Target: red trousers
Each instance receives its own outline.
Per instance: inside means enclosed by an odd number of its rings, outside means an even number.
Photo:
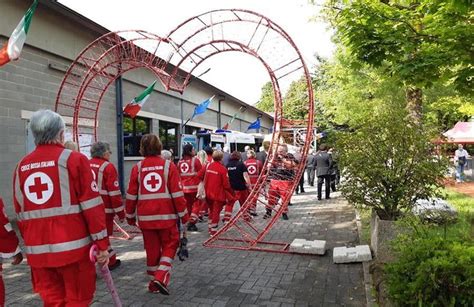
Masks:
[[[5,289],[3,280],[2,275],[2,265],[0,262],[0,307],[3,307],[5,304]]]
[[[290,192],[291,184],[292,186],[292,181],[282,180],[277,180],[271,179],[269,188],[268,193],[268,202],[266,208],[268,210],[273,210],[274,206],[277,204],[279,199],[283,200]],[[283,213],[288,213],[288,206],[286,205],[283,211]]]
[[[224,222],[228,222],[231,219],[234,205],[237,200],[239,201],[241,207],[242,206],[243,206],[249,194],[248,190],[244,190],[238,191],[240,190],[234,190],[235,194],[235,196],[233,200],[227,202],[225,206],[224,221]],[[248,214],[247,212],[245,218],[249,218]]]
[[[89,306],[94,296],[96,284],[96,272],[94,264],[87,257],[82,260],[62,267],[54,268],[31,268],[32,282],[34,291],[40,295],[45,307],[80,306]]]
[[[106,214],[106,221],[107,233],[109,237],[109,246],[108,250],[109,254],[109,267],[114,265],[117,259],[116,258],[116,253],[112,248],[110,242],[110,236],[114,235],[113,234],[114,218],[115,214]]]
[[[208,221],[209,233],[212,237],[217,231],[220,217],[220,214],[226,202],[222,201],[218,201],[208,200],[209,212],[209,219]]]
[[[208,202],[205,200],[200,200],[199,203],[200,206],[199,217],[203,218],[208,212],[209,210],[208,206]]]
[[[179,234],[177,226],[165,229],[142,229],[144,244],[147,260],[147,274],[151,276],[165,285],[168,286],[170,279],[170,271],[172,266],[172,262],[179,246]]]
[[[196,224],[200,213],[201,207],[200,201],[196,198],[197,192],[193,192],[195,193],[184,193],[184,196],[186,200],[187,210],[188,210],[188,214],[190,214],[190,218],[189,223],[192,224]]]
[[[257,194],[257,198],[254,199],[251,204],[249,208],[249,213],[255,214],[257,213],[257,209],[256,208],[258,195]],[[251,187],[251,189],[254,189],[255,185],[256,184],[252,184]],[[250,190],[249,193],[250,195]]]

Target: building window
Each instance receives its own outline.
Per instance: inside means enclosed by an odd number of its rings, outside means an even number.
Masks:
[[[151,119],[147,118],[139,117],[131,118],[127,116],[124,116],[123,121],[123,128],[124,150],[124,156],[140,156],[139,150],[140,148],[140,142],[143,135],[150,133],[151,129]]]
[[[179,127],[178,124],[159,120],[159,136],[163,146],[163,149],[170,150],[172,150],[174,156],[178,156],[178,131]]]
[[[185,126],[184,131],[185,129],[185,134],[196,135],[199,130],[199,128],[191,126]]]

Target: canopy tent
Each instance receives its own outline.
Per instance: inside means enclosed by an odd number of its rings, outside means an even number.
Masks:
[[[470,121],[468,122],[460,122],[456,123],[454,127],[442,134],[447,138],[443,143],[455,143],[470,144],[474,144],[474,121]]]

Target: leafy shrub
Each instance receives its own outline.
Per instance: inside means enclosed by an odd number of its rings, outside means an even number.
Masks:
[[[438,237],[418,237],[409,239],[407,235],[402,235],[396,241],[394,249],[398,257],[396,261],[386,265],[385,270],[390,298],[396,303],[403,306],[472,306],[474,295],[474,245],[465,242],[451,241]]]
[[[374,114],[366,123],[353,132],[339,136],[337,145],[340,155],[340,164],[343,170],[344,180],[341,187],[342,193],[348,201],[359,206],[373,208],[381,219],[390,220],[397,220],[405,211],[410,211],[418,199],[425,199],[436,195],[447,167],[446,160],[433,156],[432,134],[428,128],[411,123],[405,110],[395,107]]]

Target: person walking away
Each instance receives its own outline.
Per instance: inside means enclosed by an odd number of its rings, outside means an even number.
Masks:
[[[204,150],[206,154],[206,160],[204,164],[202,164],[204,168],[210,163],[213,162],[213,158],[212,158],[214,150],[209,146],[206,146]],[[208,202],[204,201],[201,202],[200,212],[199,214],[200,220],[203,220],[205,216],[208,216],[209,214]],[[199,177],[203,177],[201,175],[200,173]],[[204,172],[204,170],[201,171]]]
[[[325,144],[321,144],[318,152],[315,157],[316,175],[318,179],[317,186],[317,196],[320,201],[322,197],[322,189],[323,181],[325,184],[325,198],[330,200],[330,184],[331,176],[330,174],[332,162],[331,156],[327,153],[327,147]]]
[[[247,153],[248,158],[244,163],[247,168],[248,173],[250,180],[250,189],[252,190],[255,186],[258,180],[258,178],[262,170],[262,163],[258,160],[256,159],[256,155],[255,151],[251,150]],[[257,216],[257,212],[256,208],[257,198],[255,198],[250,206],[249,213],[253,216]]]
[[[271,217],[273,209],[280,198],[283,204],[284,198],[291,197],[291,186],[295,178],[295,169],[297,166],[297,162],[294,156],[288,152],[288,148],[286,144],[280,144],[277,149],[277,155],[274,160],[269,171],[270,183],[268,194],[268,202],[266,208],[266,213],[263,218],[266,219]],[[282,218],[285,220],[289,220],[288,213],[288,207],[286,206],[283,210]]]
[[[467,159],[469,156],[468,152],[464,149],[462,144],[458,144],[458,149],[455,151],[454,162],[456,169],[456,182],[459,183],[463,182],[464,180],[463,176],[464,172],[465,165],[467,164]]]
[[[256,160],[260,161],[262,165],[264,165],[267,158],[269,147],[270,149],[271,142],[269,141],[264,141],[262,145],[263,145],[263,151],[256,153]]]
[[[144,246],[146,252],[147,272],[153,279],[147,287],[150,292],[169,295],[170,274],[173,260],[179,247],[180,235],[178,228],[178,223],[184,226],[187,222],[188,216],[184,194],[181,187],[179,173],[174,163],[161,157],[162,145],[157,135],[147,134],[142,137],[140,144],[140,154],[145,158],[132,167],[126,198],[126,214],[128,225],[138,225],[143,234]]]
[[[4,204],[2,198],[0,198],[0,307],[5,306],[5,288],[2,276],[2,260],[4,259],[13,258],[12,263],[13,265],[17,265],[22,262],[23,257],[21,251],[19,247],[19,242],[17,237],[5,213]]]
[[[14,209],[17,215],[19,229],[24,242],[24,249],[28,263],[31,267],[32,282],[34,291],[39,294],[45,306],[89,306],[93,298],[96,284],[96,274],[95,265],[89,260],[89,253],[92,243],[96,244],[99,250],[96,257],[99,264],[103,266],[107,265],[109,260],[108,249],[109,244],[106,227],[105,210],[86,155],[63,148],[65,124],[60,115],[50,110],[41,110],[33,113],[29,123],[36,146],[35,150],[23,158],[16,167],[13,180]]]
[[[229,197],[233,192],[230,184],[226,167],[222,164],[223,154],[221,151],[214,151],[213,156],[213,161],[204,168],[204,172],[201,172],[201,178],[204,182],[206,197],[209,209],[209,219],[208,223],[209,229],[209,233],[212,237],[217,231],[221,212],[225,204]]]
[[[249,194],[248,189],[251,183],[247,168],[245,164],[241,160],[241,153],[237,151],[231,152],[229,163],[227,164],[227,168],[230,184],[233,190],[235,196],[235,200],[234,199],[229,202],[225,205],[224,222],[225,223],[231,219],[233,210],[234,204],[237,199],[242,207],[243,206]],[[248,220],[252,219],[251,218],[248,211],[244,215],[244,219]]]
[[[105,207],[106,223],[107,233],[109,237],[113,235],[114,218],[116,214],[121,222],[125,219],[125,214],[122,199],[122,195],[120,190],[117,171],[114,165],[110,161],[111,154],[110,145],[104,142],[96,142],[91,147],[91,159],[89,163],[92,170],[94,179],[97,183],[98,189]],[[110,258],[109,259],[109,270],[113,270],[121,265],[121,261],[116,258],[116,253],[110,245],[108,249]]]
[[[226,166],[230,159],[230,150],[229,145],[228,147],[227,145],[223,147],[223,165]]]
[[[196,224],[198,221],[198,217],[200,209],[199,203],[196,197],[197,193],[198,185],[200,181],[198,174],[202,167],[201,163],[198,158],[195,157],[195,151],[192,144],[187,144],[183,146],[182,159],[179,161],[177,166],[179,171],[185,199],[186,199],[187,210],[190,217],[187,228],[188,231],[198,231]]]
[[[309,187],[310,186],[314,186],[315,174],[315,158],[314,151],[312,150],[310,150],[308,154],[306,166],[307,178]]]

